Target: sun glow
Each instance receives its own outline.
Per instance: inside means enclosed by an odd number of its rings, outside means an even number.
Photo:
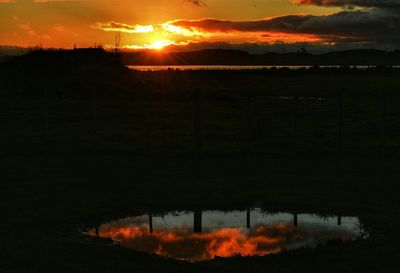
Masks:
[[[174,44],[172,41],[168,40],[158,40],[149,45],[144,45],[149,49],[151,49],[162,50],[164,47]]]
[[[198,37],[205,36],[207,34],[194,29],[189,29],[174,25],[173,22],[174,24],[173,20],[172,22],[168,22],[161,25],[161,29],[166,32],[172,34],[177,35],[181,35],[187,37],[200,36]]]
[[[127,45],[123,46],[123,48],[137,50],[150,49],[160,51],[167,47],[171,45],[173,45],[177,44],[170,40],[157,40],[150,44],[136,45]]]
[[[147,49],[160,50],[173,45],[186,45],[192,42],[201,40],[205,41],[214,35],[206,32],[202,32],[194,28],[187,28],[175,25],[174,26],[175,21],[169,21],[163,24],[145,25],[130,25],[116,22],[102,23],[98,23],[92,26],[92,28],[99,29],[108,32],[117,32],[125,34],[129,40],[122,48],[137,50]],[[133,37],[139,38],[138,39],[135,44],[130,42]],[[114,45],[107,45],[106,47],[112,48]],[[135,36],[128,36],[130,35],[137,35]]]
[[[280,31],[268,30],[262,31],[249,29],[245,31],[234,27],[235,22],[228,24],[223,22],[219,23],[220,27],[214,25],[213,20],[188,21],[180,20],[175,20],[159,24],[147,25],[130,25],[116,22],[102,23],[98,23],[92,27],[103,30],[107,32],[111,31],[127,34],[128,41],[122,48],[134,50],[140,50],[147,49],[160,51],[165,50],[176,50],[177,47],[202,42],[209,42],[230,41],[231,44],[251,43],[256,44],[273,44],[278,42],[295,43],[303,42],[316,43],[326,43],[326,37],[321,37],[321,35],[304,33],[288,33]],[[113,48],[112,44],[106,47]]]

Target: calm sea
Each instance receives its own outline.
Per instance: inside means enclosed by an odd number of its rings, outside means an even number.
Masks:
[[[177,70],[260,70],[274,68],[286,68],[293,69],[310,68],[313,66],[260,66],[248,65],[246,66],[238,65],[183,65],[130,65],[129,68],[133,70],[146,71],[154,71]],[[351,67],[361,69],[365,69],[371,66],[351,66]],[[325,68],[335,68],[341,66],[319,66]]]
[[[257,70],[268,69],[273,67],[280,68],[287,67],[291,69],[298,69],[306,67],[312,67],[310,66],[242,66],[222,65],[133,65],[128,67],[133,70],[146,71],[162,71],[171,69],[172,70]]]

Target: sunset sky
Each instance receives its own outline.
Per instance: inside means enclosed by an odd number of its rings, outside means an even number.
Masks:
[[[177,50],[200,49],[213,47],[247,49],[252,51],[280,48],[289,48],[298,46],[329,49],[338,48],[376,48],[392,50],[400,48],[400,0],[148,0],[0,0],[0,45],[10,45],[27,47],[41,44],[45,47],[70,48],[75,44],[80,47],[92,46],[96,43],[109,47],[114,46],[116,33],[121,33],[121,46],[130,49],[141,49],[145,48]]]

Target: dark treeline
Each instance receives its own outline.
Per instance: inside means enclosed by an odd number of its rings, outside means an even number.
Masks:
[[[215,49],[209,50],[186,52],[166,53],[150,51],[136,52],[126,52],[121,54],[123,63],[130,65],[400,65],[400,51],[389,52],[377,50],[354,50],[334,52],[316,55],[308,53],[305,51],[294,53],[266,53],[262,55],[253,55],[244,51]]]

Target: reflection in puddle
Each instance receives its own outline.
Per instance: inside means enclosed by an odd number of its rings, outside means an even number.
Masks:
[[[307,214],[292,214],[282,213],[270,214],[258,209],[228,212],[216,211],[176,212],[159,215],[146,215],[137,217],[127,218],[104,224],[97,228],[88,231],[90,235],[113,239],[123,246],[140,251],[156,254],[182,260],[193,261],[200,261],[213,259],[217,257],[248,256],[260,256],[303,247],[316,247],[325,243],[330,240],[338,240],[345,241],[366,236],[357,217],[323,217]]]

